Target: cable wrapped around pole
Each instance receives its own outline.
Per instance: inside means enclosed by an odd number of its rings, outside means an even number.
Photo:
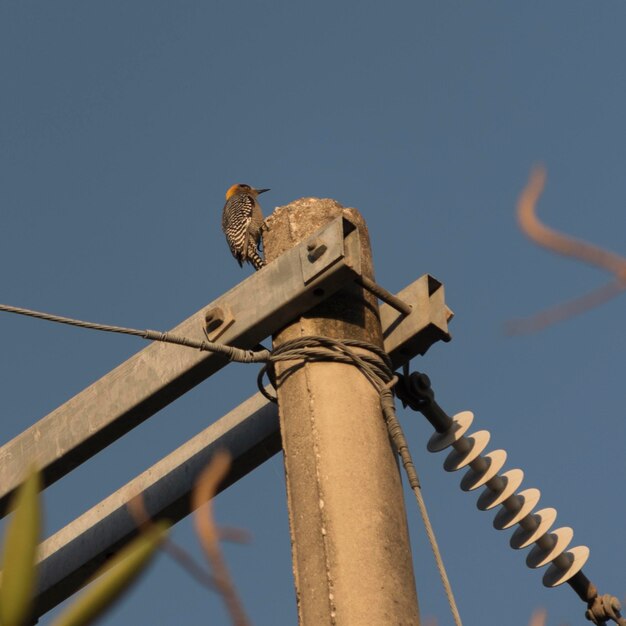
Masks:
[[[420,482],[412,460],[404,434],[397,419],[391,389],[396,385],[396,392],[404,405],[423,413],[437,432],[432,450],[439,450],[443,441],[460,449],[452,453],[447,469],[459,469],[469,464],[471,469],[462,483],[463,488],[471,489],[485,484],[498,495],[495,483],[500,477],[495,474],[504,463],[505,455],[499,466],[495,459],[491,459],[493,474],[491,479],[481,454],[488,440],[484,441],[481,448],[476,447],[477,455],[472,454],[476,441],[467,449],[464,434],[471,421],[461,424],[448,416],[435,401],[428,376],[418,372],[405,376],[394,376],[389,356],[380,348],[370,343],[357,340],[338,341],[327,337],[310,336],[288,341],[275,350],[246,350],[205,340],[200,341],[166,332],[100,324],[9,305],[0,304],[0,311],[12,313],[93,330],[131,335],[148,340],[163,342],[225,355],[229,360],[244,363],[265,363],[258,375],[258,385],[262,394],[271,401],[277,401],[264,388],[261,380],[267,371],[274,386],[276,381],[268,366],[277,361],[333,361],[355,365],[377,390],[390,436],[400,456],[412,490],[415,495],[453,616],[456,626],[462,624],[421,491]],[[522,494],[510,496],[503,500],[504,506],[515,509],[507,515],[500,515],[493,524],[502,529],[531,517],[534,535],[529,531],[513,537],[512,547],[521,548],[536,540],[543,552],[554,552],[558,556],[548,558],[539,550],[539,557],[530,556],[529,566],[538,567],[554,561],[543,583],[553,586],[567,581],[587,605],[586,618],[598,626],[604,626],[609,619],[621,626],[626,626],[626,619],[620,614],[621,606],[616,597],[609,594],[600,595],[595,586],[584,575],[576,561],[585,563],[588,554],[581,551],[583,547],[571,549],[569,560],[565,559],[554,539],[549,546],[542,546],[550,524],[543,524],[550,517],[548,508],[533,516],[523,508]],[[487,509],[501,503],[499,499],[479,507]],[[563,566],[565,574],[552,581]],[[527,493],[528,505],[533,504],[531,494]],[[383,299],[388,296],[386,292],[378,295]],[[480,482],[483,475],[490,480]],[[358,353],[353,350],[358,349],[367,353]]]
[[[410,485],[416,499],[443,586],[456,626],[462,626],[460,615],[441,555],[440,551],[421,490],[421,485],[409,449],[407,441],[396,415],[392,389],[399,379],[394,375],[389,357],[382,349],[369,343],[356,340],[345,340],[341,342],[326,337],[308,336],[289,341],[274,350],[268,359],[268,363],[259,371],[258,382],[259,391],[273,402],[277,400],[265,391],[262,379],[267,370],[271,381],[275,383],[274,378],[268,367],[272,362],[297,360],[308,361],[331,361],[354,364],[365,376],[379,393],[382,410],[390,436],[400,457]],[[353,349],[366,350],[366,354],[358,353]]]
[[[0,304],[0,311],[18,314],[53,322],[89,329],[135,336],[148,340],[168,343],[205,351],[223,354],[232,361],[247,363],[265,363],[258,376],[258,385],[262,394],[272,402],[277,400],[265,391],[262,379],[270,364],[279,361],[332,361],[354,365],[363,373],[379,394],[382,409],[390,436],[400,456],[412,490],[415,496],[456,626],[463,626],[421,491],[420,482],[411,457],[406,439],[396,416],[392,388],[398,380],[394,375],[391,361],[386,352],[377,346],[367,342],[351,339],[340,341],[327,337],[315,336],[302,337],[286,342],[273,351],[265,350],[246,350],[205,340],[200,341],[166,332],[100,324],[8,305]],[[268,372],[271,382],[276,383],[272,372]]]

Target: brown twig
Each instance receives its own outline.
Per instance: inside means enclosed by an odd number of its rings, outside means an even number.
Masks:
[[[544,609],[537,609],[532,615],[528,626],[546,626],[547,615],[547,611]],[[423,626],[437,626],[438,622],[436,618],[432,617],[426,617],[423,623]]]
[[[252,535],[245,529],[230,527],[220,527],[218,530],[220,541],[225,541],[240,544],[247,544],[251,542]]]
[[[547,613],[545,609],[538,609],[532,614],[531,619],[529,626],[546,626]]]
[[[580,297],[555,306],[528,318],[508,321],[505,325],[505,330],[509,335],[524,334],[541,330],[551,325],[587,311],[600,305],[616,296],[626,288],[626,284],[621,281],[614,281]]]
[[[204,470],[197,482],[192,495],[192,506],[195,510],[194,520],[198,537],[214,573],[215,584],[222,596],[235,626],[248,626],[249,622],[245,614],[221,552],[219,542],[220,534],[214,523],[211,506],[211,501],[215,494],[220,483],[226,475],[231,463],[230,456],[226,451],[217,452],[208,467]]]
[[[545,186],[546,172],[543,167],[535,167],[532,171],[528,182],[520,196],[517,207],[517,216],[521,231],[537,244],[558,254],[574,258],[608,271],[615,275],[615,280],[583,296],[559,305],[526,319],[514,321],[507,324],[507,333],[514,334],[537,331],[549,325],[591,309],[609,300],[626,288],[626,258],[584,241],[571,237],[544,225],[536,216],[536,204]]]
[[[548,227],[539,221],[536,215],[536,204],[545,186],[546,176],[545,168],[539,166],[532,170],[529,180],[518,201],[518,221],[523,232],[536,243],[554,252],[577,259],[607,270],[622,279],[626,279],[626,258],[584,241],[566,235]]]
[[[200,584],[206,588],[214,592],[217,588],[216,582],[213,576],[201,567],[185,549],[178,545],[170,538],[166,536],[161,546],[162,550]],[[142,494],[138,494],[128,502],[127,507],[136,524],[140,530],[145,530],[152,522],[146,508],[144,499]]]
[[[143,494],[140,493],[135,496],[128,502],[127,507],[130,514],[138,528],[142,530],[152,522],[145,505]]]

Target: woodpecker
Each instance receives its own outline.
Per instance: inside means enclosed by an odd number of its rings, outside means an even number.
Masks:
[[[246,184],[235,184],[226,191],[226,203],[223,208],[222,221],[222,229],[226,237],[228,244],[233,255],[241,267],[244,261],[250,262],[258,271],[265,263],[261,256],[258,248],[264,224],[261,208],[257,200],[258,195],[270,189],[256,189]]]

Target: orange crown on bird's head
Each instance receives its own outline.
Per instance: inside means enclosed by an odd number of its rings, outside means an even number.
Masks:
[[[229,187],[226,193],[226,200],[230,199],[234,194],[240,191],[248,191],[252,188],[249,185],[237,183]]]
[[[226,200],[229,200],[234,194],[239,193],[247,193],[255,196],[270,190],[268,189],[256,189],[246,184],[242,184],[241,183],[232,185],[227,191],[226,194]]]

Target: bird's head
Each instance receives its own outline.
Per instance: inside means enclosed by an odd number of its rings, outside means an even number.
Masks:
[[[234,195],[238,193],[243,193],[251,195],[255,197],[264,192],[269,191],[269,189],[256,189],[246,184],[235,184],[228,189],[226,193],[226,200],[230,199]]]

